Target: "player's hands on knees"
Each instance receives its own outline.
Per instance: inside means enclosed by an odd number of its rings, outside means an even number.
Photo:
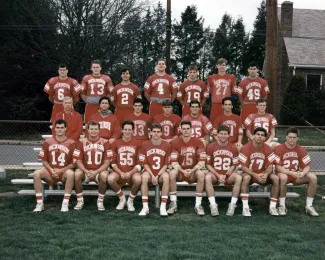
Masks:
[[[151,177],[152,181],[151,179],[153,185],[157,185],[158,181],[158,176],[156,176],[152,175]]]
[[[296,174],[297,177],[295,178],[302,178],[303,177],[303,173],[299,171],[297,171]]]
[[[268,177],[266,173],[262,173],[264,174],[260,174],[260,181],[261,183],[265,183],[267,179],[267,177]]]
[[[54,168],[51,174],[54,179],[59,179],[59,175],[60,173],[59,169],[55,168],[55,170]]]
[[[218,182],[223,183],[225,183],[226,179],[226,175],[224,175],[218,174],[217,179],[218,177]]]
[[[192,173],[192,170],[190,169],[185,169],[187,170],[183,170],[185,171],[183,172],[186,177],[190,177]]]
[[[240,143],[236,143],[236,147],[239,149],[240,149],[244,146]]]
[[[111,138],[107,141],[109,141],[109,143],[113,143],[115,140],[115,138]]]
[[[97,171],[91,170],[89,172],[89,177],[87,177],[91,180],[94,180],[97,174],[98,174]]]

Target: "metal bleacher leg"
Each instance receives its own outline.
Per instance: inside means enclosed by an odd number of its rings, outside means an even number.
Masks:
[[[158,183],[156,186],[155,184],[155,207],[158,208],[160,207],[160,187]]]

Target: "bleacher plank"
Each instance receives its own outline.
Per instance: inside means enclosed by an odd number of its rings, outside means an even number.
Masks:
[[[26,167],[38,169],[43,167],[43,164],[40,162],[27,162],[23,163],[23,166]]]
[[[52,137],[52,135],[42,135],[43,140],[44,139],[48,139]],[[84,135],[80,135],[80,139],[84,138],[85,136]]]
[[[35,153],[39,153],[41,151],[41,147],[36,147],[38,148],[34,147],[33,150]]]

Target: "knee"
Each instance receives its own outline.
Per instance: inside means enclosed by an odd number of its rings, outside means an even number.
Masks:
[[[242,182],[245,183],[249,183],[251,179],[251,176],[249,175],[244,175],[242,178]]]
[[[163,183],[165,183],[169,182],[169,175],[168,174],[164,174],[163,173],[162,178]]]
[[[36,170],[33,174],[33,179],[36,180],[41,178],[41,172],[37,170],[37,172]]]
[[[279,174],[279,181],[281,185],[286,185],[288,178],[289,177],[285,174],[281,174],[280,176]]]
[[[272,185],[276,185],[274,186],[279,185],[279,177],[277,175],[273,175],[272,180]]]
[[[104,171],[105,172],[101,172],[99,176],[100,183],[101,182],[105,182],[104,183],[106,182],[108,177],[108,173]]]
[[[141,177],[142,184],[143,183],[148,183],[149,181],[150,176],[147,174],[143,174]]]
[[[317,184],[317,178],[314,174],[308,173],[308,175],[309,183],[313,184]]]
[[[67,179],[74,179],[75,178],[75,174],[73,170],[70,169],[65,172]]]
[[[240,184],[242,181],[242,176],[238,174],[237,173],[235,180],[235,184]]]
[[[141,176],[136,176],[133,178],[133,182],[136,186],[140,186],[141,184]]]
[[[205,183],[210,183],[208,184],[212,183],[212,178],[211,174],[207,174],[205,177]]]
[[[175,180],[176,181],[177,176],[177,172],[173,170],[169,173],[169,179],[173,181]]]
[[[78,171],[76,171],[74,175],[75,182],[76,181],[81,181],[83,173],[84,172]]]
[[[111,184],[115,183],[115,179],[113,175],[111,173],[109,176],[108,174],[107,181],[110,185]]]
[[[201,171],[197,171],[196,173],[197,181],[200,182],[198,181],[203,182],[204,182],[205,178],[205,174]]]

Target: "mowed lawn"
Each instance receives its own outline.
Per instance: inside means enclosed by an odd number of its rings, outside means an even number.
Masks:
[[[301,145],[306,146],[325,146],[325,135],[321,132],[322,130],[325,134],[325,128],[320,129],[321,131],[316,130],[318,129],[306,128],[299,128],[300,133],[299,135],[299,139],[298,143]],[[285,142],[285,133],[287,128],[282,128],[282,127],[276,129],[276,136],[279,140],[280,144],[281,143]]]
[[[213,218],[209,215],[209,207],[206,197],[203,204],[207,214],[203,217],[199,217],[193,212],[194,198],[183,199],[179,198],[179,210],[175,215],[167,218],[160,218],[158,210],[154,208],[153,198],[150,198],[151,215],[143,218],[137,215],[141,209],[141,200],[139,195],[135,201],[136,213],[129,213],[125,210],[121,212],[116,211],[117,198],[107,197],[105,200],[106,212],[98,212],[96,206],[96,198],[86,197],[84,210],[77,212],[72,209],[76,202],[75,196],[71,199],[70,212],[61,214],[60,209],[62,197],[48,197],[45,206],[45,212],[38,214],[32,212],[35,205],[35,197],[0,197],[0,251],[1,259],[148,259],[288,259],[325,259],[325,201],[321,200],[321,195],[325,195],[325,179],[322,175],[319,179],[320,186],[314,204],[321,216],[317,218],[311,218],[304,213],[305,198],[303,187],[293,189],[301,194],[300,199],[287,199],[288,211],[288,217],[272,217],[268,215],[268,202],[264,199],[252,199],[250,203],[252,210],[252,218],[245,218],[241,216],[241,205],[239,201],[235,217],[225,217],[229,199],[218,200],[221,216]],[[8,181],[2,181],[1,192],[10,191]]]

